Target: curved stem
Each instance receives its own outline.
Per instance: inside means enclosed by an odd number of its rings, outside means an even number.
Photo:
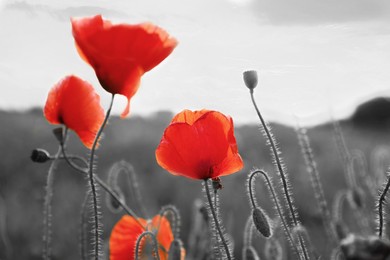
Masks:
[[[281,177],[284,193],[288,206],[294,225],[294,226],[298,226],[299,222],[295,212],[294,209],[290,193],[288,187],[285,173],[280,159],[278,153],[275,142],[271,134],[269,129],[262,116],[254,98],[253,91],[251,88],[250,93],[251,99],[264,130],[270,145],[276,165]],[[304,259],[308,259],[308,256],[304,245],[303,240],[300,235],[299,237],[299,241],[301,245],[303,254],[304,255]]]
[[[128,215],[132,216],[141,227],[145,229],[145,227],[138,219],[138,217],[133,210],[130,209],[113,190],[102,180],[96,175],[94,173],[93,177],[96,182],[108,193],[116,200],[125,211]],[[63,158],[71,167],[83,174],[88,174],[88,170],[87,168],[83,168],[75,164],[66,153],[65,147],[61,146],[63,156],[61,159]],[[81,161],[87,166],[88,166],[88,164],[85,159],[81,157],[75,156],[75,159],[77,159]]]
[[[147,236],[147,235],[151,237],[153,242],[153,250],[155,251],[156,259],[159,260],[160,260],[158,249],[158,242],[156,237],[154,233],[149,231],[144,231],[138,238],[136,242],[135,260],[138,260],[139,258],[139,250],[141,242],[143,238],[143,237]],[[131,257],[130,255],[129,257]]]
[[[290,213],[294,223],[294,225],[298,225],[298,222],[294,209],[289,192],[287,182],[281,161],[280,160],[276,146],[272,136],[260,112],[253,95],[253,90],[251,90],[250,93],[252,102],[254,106],[262,125],[268,139],[278,170],[280,174],[284,191],[285,197],[287,201]]]
[[[207,199],[209,204],[210,208],[215,224],[217,230],[222,241],[222,243],[226,252],[227,258],[230,260],[232,259],[230,253],[228,246],[224,237],[218,220],[212,201],[208,184],[208,179],[205,179],[204,182]]]
[[[99,233],[100,228],[99,219],[98,204],[97,193],[93,175],[94,159],[95,151],[99,140],[105,126],[109,118],[113,103],[115,95],[113,93],[110,104],[103,122],[99,129],[94,141],[91,151],[89,163],[88,177],[92,193],[93,207],[93,212],[94,234],[94,256],[95,260],[99,259],[100,244]]]
[[[276,208],[278,214],[282,222],[282,224],[286,233],[288,240],[298,255],[299,255],[299,251],[297,247],[293,242],[292,236],[289,230],[289,228],[287,224],[285,218],[284,220],[282,209],[280,205],[275,191],[271,181],[268,175],[265,171],[261,170],[257,170],[253,172],[252,172],[249,179],[249,186],[250,194],[252,194],[252,183],[253,179],[255,175],[260,173],[262,175],[266,182],[269,189]],[[253,205],[255,204],[253,195],[252,195]]]

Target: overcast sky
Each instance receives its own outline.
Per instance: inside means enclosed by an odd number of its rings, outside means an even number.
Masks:
[[[58,1],[50,0],[22,1],[0,0],[0,86],[3,90],[0,96],[0,109],[25,109],[34,106],[43,106],[49,89],[63,77],[69,74],[75,74],[91,82],[101,95],[103,106],[107,107],[110,95],[100,87],[93,71],[77,54],[71,32],[70,18],[100,14],[115,22],[137,23],[150,21],[164,28],[179,41],[179,45],[166,60],[143,77],[140,89],[131,102],[131,113],[146,115],[159,110],[178,112],[184,109],[215,109],[232,116],[237,124],[257,121],[247,90],[242,82],[242,72],[252,68],[259,72],[259,85],[255,93],[260,107],[268,120],[291,123],[296,113],[303,123],[318,123],[328,119],[331,111],[337,119],[345,117],[361,102],[375,96],[390,96],[390,1],[386,0],[165,0],[89,0],[76,0]],[[117,98],[114,108],[115,113],[121,113],[126,103],[124,98]]]

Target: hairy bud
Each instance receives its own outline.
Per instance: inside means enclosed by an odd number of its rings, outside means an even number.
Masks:
[[[272,234],[271,226],[270,225],[270,221],[267,215],[259,208],[255,208],[252,212],[252,216],[254,225],[256,228],[264,237],[269,238]]]

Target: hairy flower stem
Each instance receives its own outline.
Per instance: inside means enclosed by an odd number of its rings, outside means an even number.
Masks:
[[[383,230],[383,224],[384,220],[383,213],[383,205],[385,201],[386,195],[390,187],[390,175],[388,174],[387,184],[381,193],[379,198],[378,207],[378,216],[379,220],[378,227],[378,234],[379,238],[382,238]]]
[[[89,183],[92,193],[93,211],[94,236],[94,249],[93,251],[95,260],[99,259],[100,250],[101,246],[101,242],[99,237],[100,229],[99,217],[97,192],[94,179],[93,166],[94,168],[94,157],[96,148],[101,135],[106,124],[109,118],[113,103],[115,95],[113,93],[110,104],[103,122],[99,129],[94,141],[91,151],[89,163],[89,169],[88,173]]]
[[[142,228],[146,228],[145,227],[138,219],[138,217],[132,209],[128,207],[118,195],[110,188],[108,184],[107,184],[96,175],[94,173],[93,177],[96,182],[108,193],[116,200],[125,211],[128,215],[133,216],[136,221]],[[63,158],[71,167],[83,174],[88,174],[88,168],[83,168],[77,165],[72,161],[71,161],[69,156],[67,156],[65,148],[62,145],[62,150]],[[75,156],[74,155],[74,159],[76,159],[82,162],[87,167],[88,167],[88,162],[81,157]]]
[[[215,226],[218,232],[225,250],[227,257],[227,259],[231,260],[232,259],[230,253],[229,248],[223,234],[217,217],[216,212],[213,206],[213,203],[211,198],[210,191],[208,183],[208,179],[205,179],[204,182],[205,189],[208,202],[212,215],[214,220]]]
[[[311,178],[311,183],[313,188],[316,201],[319,208],[321,212],[322,221],[326,232],[331,242],[339,242],[335,229],[325,197],[324,191],[321,183],[320,176],[314,157],[309,138],[306,129],[298,125],[296,129],[297,134],[300,147],[309,173]]]
[[[257,170],[253,172],[252,172],[249,178],[249,189],[250,199],[253,207],[255,208],[257,207],[255,198],[253,194],[254,189],[252,184],[254,179],[255,175],[260,174],[262,175],[265,180],[272,197],[272,199],[275,205],[278,215],[282,222],[283,227],[287,236],[287,239],[297,254],[298,255],[299,255],[299,251],[297,247],[293,242],[292,236],[289,230],[289,228],[283,215],[282,209],[271,181],[267,173],[262,170]]]
[[[51,205],[53,194],[53,188],[55,169],[58,162],[58,159],[61,153],[61,148],[60,146],[49,168],[47,177],[46,192],[44,203],[43,226],[43,260],[47,260],[51,259],[51,228],[52,220]]]
[[[275,142],[267,125],[262,116],[254,98],[253,89],[250,89],[250,93],[251,99],[258,116],[260,120],[266,135],[278,170],[280,175],[283,187],[285,198],[287,202],[291,217],[293,221],[294,226],[298,226],[299,224],[297,213],[295,212],[287,182],[286,175],[283,168],[280,157],[279,157],[277,148]],[[308,257],[305,246],[303,240],[301,236],[299,236],[299,241],[302,248],[302,252],[305,260],[309,258]]]

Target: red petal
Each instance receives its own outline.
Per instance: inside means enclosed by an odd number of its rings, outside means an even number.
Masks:
[[[233,173],[237,170],[241,169],[243,165],[240,157],[237,152],[237,148],[232,127],[233,127],[231,118],[215,111],[204,111],[206,110],[195,113],[184,111],[174,118],[175,122],[168,126],[156,151],[156,159],[160,166],[174,174],[181,175],[195,179],[201,179],[212,178]],[[182,122],[184,119],[193,124],[192,125]]]
[[[104,112],[100,104],[100,96],[95,92],[93,87],[87,82],[75,76],[68,76],[53,87],[49,93],[44,110],[44,114],[48,121],[53,124],[63,124],[76,132],[85,146],[91,148],[97,133],[104,119]]]
[[[132,216],[124,215],[120,220],[114,227],[111,233],[109,244],[110,250],[110,260],[131,260],[135,259],[135,248],[138,237],[142,234],[144,230],[137,222]],[[146,226],[146,220],[138,218],[142,225]]]
[[[104,89],[113,94],[118,94],[125,95],[128,99],[128,103],[138,89],[140,81],[142,75],[156,66],[166,58],[171,53],[178,43],[175,39],[171,37],[162,29],[150,23],[134,25],[122,24],[114,25],[110,22],[102,19],[100,15],[94,17],[71,20],[72,24],[73,35],[75,39],[76,45],[81,57],[91,65],[94,69],[98,78]],[[129,109],[129,103],[122,115],[122,117],[127,116]]]

